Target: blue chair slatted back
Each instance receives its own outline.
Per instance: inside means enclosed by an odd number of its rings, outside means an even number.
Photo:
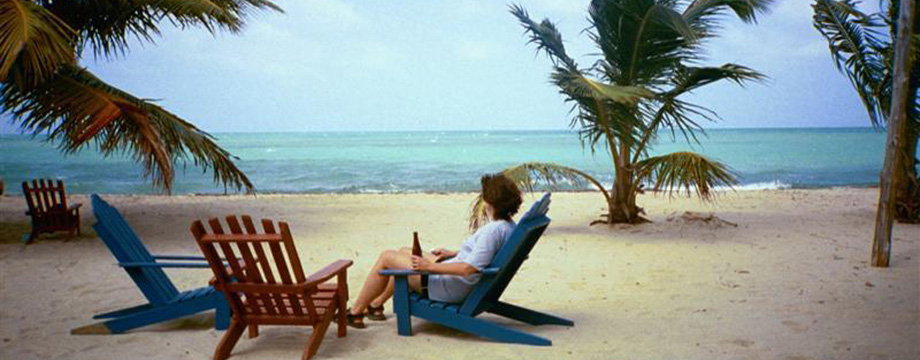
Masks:
[[[129,263],[133,262],[152,263],[156,261],[119,212],[94,193],[91,197],[93,212],[97,220],[93,227],[96,232],[106,245],[119,263]],[[124,267],[126,271],[150,303],[157,305],[166,303],[176,297],[180,293],[161,268],[155,267]]]
[[[491,262],[489,268],[499,268],[498,273],[493,276],[483,277],[467,297],[460,308],[459,313],[467,315],[474,316],[486,310],[498,300],[538,240],[551,221],[546,215],[548,211],[550,202],[550,193],[546,193],[540,200],[533,204],[530,210],[521,217],[515,229]]]

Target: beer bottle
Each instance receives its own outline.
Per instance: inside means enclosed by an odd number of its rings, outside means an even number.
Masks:
[[[412,255],[422,257],[422,251],[419,240],[418,233],[419,232],[413,232],[413,240]]]

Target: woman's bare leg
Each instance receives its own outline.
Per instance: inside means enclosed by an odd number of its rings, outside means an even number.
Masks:
[[[384,291],[380,295],[370,302],[370,306],[379,307],[385,303],[393,294],[395,287],[395,280],[393,277],[389,277],[387,285]],[[407,247],[403,247],[398,250],[402,253],[411,254],[411,248]]]
[[[380,296],[385,292],[390,281],[390,277],[377,274],[380,270],[389,269],[409,269],[411,266],[411,256],[410,254],[392,250],[385,250],[380,255],[377,261],[371,270],[360,292],[351,309],[351,314],[363,314],[370,302]],[[409,287],[416,291],[421,291],[420,276],[409,276]]]
[[[395,281],[393,277],[388,277],[390,278],[384,291],[377,297],[370,302],[370,306],[376,307],[380,307],[382,305],[392,297],[395,287]],[[432,254],[428,253],[423,253],[423,257],[433,262],[438,258]],[[399,252],[407,254],[411,254],[411,248],[407,247],[403,247],[399,249]],[[419,291],[418,288],[414,290]]]
[[[391,276],[387,283],[385,290],[380,295],[370,302],[370,306],[378,308],[384,304],[393,294],[395,290],[395,279]]]

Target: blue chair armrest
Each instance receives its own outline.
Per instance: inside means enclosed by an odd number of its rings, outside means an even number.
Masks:
[[[134,262],[128,262],[124,263],[117,263],[118,266],[128,268],[142,268],[147,267],[170,268],[209,268],[209,265],[206,263],[168,263]]]
[[[406,270],[390,269],[386,269],[379,271],[378,275],[391,276],[396,276],[398,277],[403,276],[416,275],[429,274],[434,274],[429,272],[414,270]]]
[[[491,267],[489,268],[484,268],[480,273],[484,275],[494,275],[498,273],[500,269],[501,268]]]
[[[379,271],[378,275],[389,276],[406,276],[413,275],[432,274],[436,274],[432,272],[413,270],[387,269]],[[494,275],[499,272],[500,268],[493,267],[483,269],[480,273],[484,275]]]
[[[172,260],[191,260],[206,261],[205,257],[201,256],[185,255],[153,255],[153,259]]]

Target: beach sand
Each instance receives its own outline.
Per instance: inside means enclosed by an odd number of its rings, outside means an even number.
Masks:
[[[386,322],[369,322],[367,330],[350,329],[345,339],[329,331],[315,359],[561,359],[920,359],[920,225],[896,225],[890,269],[868,267],[877,189],[800,190],[744,191],[722,195],[714,206],[691,199],[644,195],[639,200],[655,223],[633,226],[587,226],[601,211],[604,203],[597,193],[556,193],[550,211],[551,225],[505,293],[504,301],[575,320],[575,327],[525,325],[487,315],[483,317],[553,340],[552,348],[497,343],[414,319],[415,337],[398,337],[388,302]],[[212,314],[205,314],[120,335],[72,337],[68,330],[91,323],[93,314],[144,303],[141,293],[89,228],[93,220],[88,198],[74,195],[70,202],[82,202],[85,236],[68,242],[46,236],[28,247],[19,243],[19,236],[28,229],[22,197],[5,196],[0,203],[0,359],[209,359],[222,333],[211,329]],[[200,253],[188,229],[193,220],[238,213],[290,222],[307,274],[338,258],[355,260],[348,279],[353,299],[380,249],[410,246],[412,231],[419,231],[424,248],[444,245],[455,249],[468,234],[466,218],[473,194],[343,195],[175,196],[104,196],[123,213],[153,253],[196,254]],[[258,339],[241,338],[230,359],[299,359],[310,327],[263,327]],[[181,290],[202,286],[212,276],[208,270],[167,270]],[[729,223],[689,221],[682,218],[683,211],[712,212]],[[527,194],[525,208],[537,198]]]

